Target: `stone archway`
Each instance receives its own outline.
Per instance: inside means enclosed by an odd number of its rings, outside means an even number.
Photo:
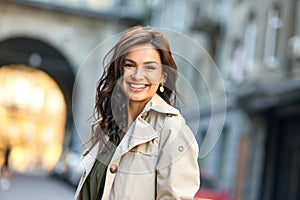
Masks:
[[[75,76],[71,66],[65,56],[63,56],[64,52],[59,52],[58,50],[47,43],[38,39],[34,39],[25,37],[15,37],[0,42],[0,70],[4,65],[5,68],[10,67],[18,68],[19,67],[24,68],[32,69],[31,73],[35,73],[34,70],[40,71],[39,76],[44,76],[40,74],[43,74],[49,76],[57,86],[61,92],[66,106],[65,112],[65,121],[63,131],[62,139],[63,143],[62,147],[69,147],[72,135],[73,122],[72,109],[72,92],[75,79]],[[44,167],[44,169],[49,169],[52,167]],[[37,76],[35,79],[39,79]]]
[[[14,37],[0,42],[0,66],[6,65],[17,64],[22,64],[36,68],[46,72],[49,75],[57,82],[63,93],[66,101],[67,107],[67,122],[66,127],[67,131],[71,130],[73,122],[72,111],[72,92],[75,79],[75,75],[73,69],[68,61],[61,51],[60,52],[49,44],[45,42],[38,39],[34,39],[25,37]]]

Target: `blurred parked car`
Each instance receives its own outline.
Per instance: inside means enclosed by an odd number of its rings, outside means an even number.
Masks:
[[[75,152],[70,150],[68,150],[63,152],[58,162],[57,162],[53,172],[53,174],[60,177],[64,179],[76,187],[79,181],[84,169],[83,165],[81,161],[81,154]]]
[[[217,180],[203,171],[202,170],[200,174],[201,182],[200,189],[199,189],[194,198],[194,200],[231,200],[230,193],[229,195],[229,190],[222,187],[220,185],[217,181]]]

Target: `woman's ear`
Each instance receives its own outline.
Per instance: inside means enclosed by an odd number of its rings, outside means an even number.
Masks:
[[[165,84],[165,83],[167,79],[167,73],[165,72],[162,73],[162,77],[161,80],[162,78],[161,83]]]

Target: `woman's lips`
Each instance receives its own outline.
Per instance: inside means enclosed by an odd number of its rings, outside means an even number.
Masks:
[[[133,83],[128,83],[129,86],[132,91],[137,92],[143,91],[147,86],[150,86],[147,84]]]

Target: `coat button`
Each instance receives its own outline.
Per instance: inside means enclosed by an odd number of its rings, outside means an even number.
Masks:
[[[116,164],[112,164],[109,169],[111,173],[114,173],[112,174],[116,173],[118,168]]]
[[[184,148],[183,146],[179,146],[178,149],[179,152],[181,152],[185,149]]]

